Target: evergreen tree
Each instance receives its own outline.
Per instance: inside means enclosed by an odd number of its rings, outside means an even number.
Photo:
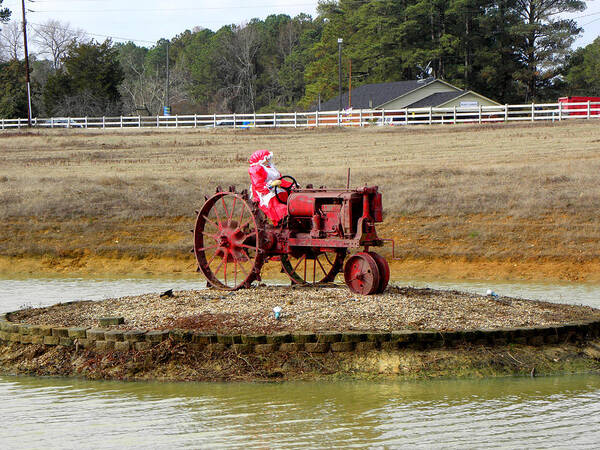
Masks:
[[[2,8],[2,6],[3,0],[0,0],[0,24],[2,23],[6,23],[10,20],[11,12],[8,8]]]
[[[600,37],[595,39],[592,43],[583,48],[578,49],[571,57],[567,65],[566,70],[567,93],[571,96],[583,95],[584,96],[600,96]]]
[[[23,62],[14,59],[6,63],[0,63],[0,117],[5,118],[10,118],[27,117],[28,113],[27,108],[27,98],[25,84],[25,68]]]
[[[113,47],[111,41],[108,40],[101,44],[95,43],[83,43],[72,46],[63,61],[63,69],[49,77],[43,94],[44,104],[48,114],[56,114],[74,116],[90,116],[117,115],[121,113],[121,96],[118,88],[123,78],[123,72],[118,60],[118,54],[117,49]]]
[[[512,9],[519,19],[518,25],[514,26],[511,35],[517,58],[523,67],[515,72],[515,78],[523,83],[526,87],[525,100],[532,101],[543,96],[543,89],[551,84],[557,74],[561,64],[563,64],[572,44],[581,31],[574,20],[561,18],[565,14],[585,10],[585,1],[575,0],[515,0]]]

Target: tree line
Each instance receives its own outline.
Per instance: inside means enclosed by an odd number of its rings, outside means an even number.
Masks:
[[[459,87],[476,91],[501,103],[555,101],[559,95],[600,95],[600,38],[583,48],[572,50],[572,44],[582,31],[574,19],[565,19],[565,14],[583,12],[586,2],[577,0],[327,0],[320,2],[316,18],[303,14],[293,17],[281,14],[251,20],[245,24],[225,26],[216,31],[200,28],[186,31],[170,39],[162,39],[151,46],[129,43],[98,42],[89,38],[84,31],[54,20],[33,27],[32,41],[36,50],[31,59],[32,99],[35,116],[157,115],[167,103],[173,106],[173,113],[254,112],[314,109],[319,99],[327,100],[338,94],[338,38],[343,38],[343,60],[342,65],[344,90],[364,84],[413,79],[431,76],[443,79]],[[0,117],[26,117],[25,73],[19,23],[9,22],[10,14],[0,2]]]

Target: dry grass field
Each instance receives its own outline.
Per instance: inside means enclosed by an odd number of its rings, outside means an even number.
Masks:
[[[293,175],[300,183],[344,187],[348,166],[352,172],[352,185],[377,184],[383,192],[386,220],[379,234],[396,239],[396,254],[403,259],[394,264],[393,273],[399,278],[413,275],[475,278],[600,280],[600,229],[597,218],[600,208],[600,134],[597,121],[575,123],[432,127],[308,130],[141,130],[109,131],[55,130],[0,133],[0,271],[13,273],[43,270],[94,272],[194,272],[189,230],[193,225],[193,212],[217,186],[237,185],[240,189],[248,186],[247,159],[255,149],[267,148],[275,153],[275,162],[282,173]]]

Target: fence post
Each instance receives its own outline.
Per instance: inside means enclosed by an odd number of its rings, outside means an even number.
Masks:
[[[178,128],[178,114],[176,114],[175,119],[176,119],[175,122],[176,128]]]
[[[6,129],[4,127],[4,118],[1,119],[1,124],[2,130]]]
[[[430,105],[429,110],[429,125],[433,124],[432,123],[432,108]]]
[[[456,126],[457,114],[456,105],[454,105],[453,108],[453,124],[455,124]]]
[[[363,127],[364,126],[363,119],[363,112],[362,107],[359,111],[360,125],[360,127]]]
[[[318,129],[319,125],[319,112],[318,109],[315,113],[315,118],[316,126]]]
[[[86,116],[84,120],[85,128],[86,130],[88,127],[88,117]]]
[[[159,117],[161,116],[157,115],[156,118],[156,125],[158,129],[160,126],[160,121]]]
[[[562,121],[562,104],[560,101],[558,105],[559,109],[559,122]]]
[[[123,116],[120,116],[120,128],[123,128]]]
[[[295,111],[294,114],[294,128],[297,128],[297,111]]]
[[[508,104],[505,104],[505,122],[508,122],[508,117],[509,115],[508,110],[509,112],[509,108]]]
[[[256,128],[257,127],[256,122],[256,113],[254,110],[253,115],[253,128]]]
[[[235,130],[236,126],[236,113],[233,113],[233,127]]]
[[[141,115],[138,114],[138,128],[141,128]]]
[[[197,128],[197,115],[195,112],[194,117],[194,128]]]
[[[216,128],[217,124],[216,117],[216,113],[214,113],[213,116],[213,128]]]
[[[531,108],[531,121],[534,122],[535,120],[535,108],[534,103],[532,103]]]
[[[275,111],[273,114],[273,123],[275,128],[277,128],[277,116]]]
[[[480,103],[478,110],[478,123],[481,124],[482,122],[482,106]]]
[[[338,109],[337,114],[337,126],[339,127],[341,125],[340,118],[340,112]]]
[[[587,109],[587,119],[590,119],[591,107],[591,102],[592,101],[588,100]]]

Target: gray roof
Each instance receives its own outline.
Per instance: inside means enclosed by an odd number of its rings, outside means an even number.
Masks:
[[[375,108],[408,93],[409,92],[435,81],[433,80],[421,81],[413,80],[384,83],[369,84],[360,86],[352,90],[352,107],[360,109]],[[339,96],[327,101],[322,103],[320,109],[323,111],[329,111],[338,110],[339,104]],[[342,108],[348,108],[348,94],[347,92],[342,95]],[[372,100],[372,105],[369,104]]]
[[[458,97],[464,94],[467,91],[455,91],[453,92],[443,92],[435,93],[427,97],[421,99],[414,103],[407,106],[409,108],[435,107],[445,103]]]

